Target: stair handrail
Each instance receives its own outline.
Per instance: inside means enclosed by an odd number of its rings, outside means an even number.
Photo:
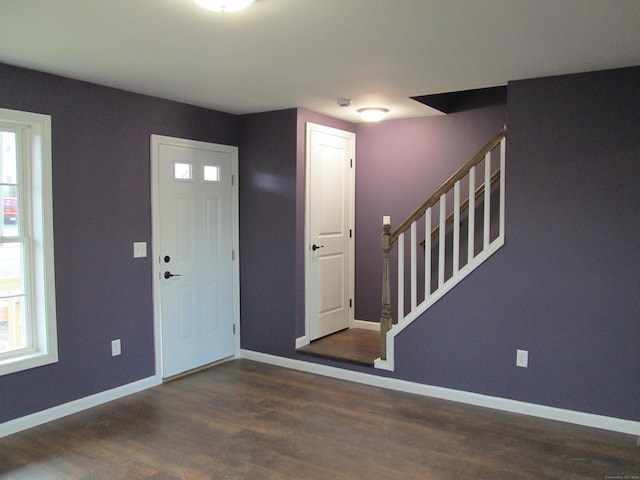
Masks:
[[[390,236],[391,246],[396,242],[400,234],[408,230],[412,223],[420,218],[428,208],[436,204],[442,195],[450,190],[457,181],[465,177],[473,166],[475,166],[483,160],[486,154],[496,147],[506,135],[506,127],[504,127],[466,163],[447,180],[420,206],[393,231]]]

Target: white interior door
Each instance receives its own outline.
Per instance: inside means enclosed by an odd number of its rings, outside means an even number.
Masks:
[[[306,337],[310,341],[349,327],[352,319],[353,263],[354,225],[355,134],[314,124],[307,123],[306,184],[306,239],[307,243],[306,262]]]
[[[234,218],[234,190],[232,177],[237,167],[237,147],[196,142],[153,135],[152,140],[152,169],[154,173],[154,243],[156,310],[156,335],[159,335],[160,365],[163,379],[234,355],[234,330],[237,295],[234,288],[234,248],[237,223]]]

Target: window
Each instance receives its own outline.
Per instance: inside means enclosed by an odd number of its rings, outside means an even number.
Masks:
[[[3,208],[3,217],[0,223],[0,375],[6,374],[52,363],[57,361],[57,341],[56,330],[51,175],[51,120],[49,116],[4,109],[0,109],[0,197]]]
[[[178,180],[192,180],[192,165],[187,163],[180,163],[176,162],[174,165],[174,178]]]
[[[216,165],[204,165],[204,182],[220,182],[220,166]]]

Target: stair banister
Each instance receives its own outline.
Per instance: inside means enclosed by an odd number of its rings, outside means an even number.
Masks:
[[[383,233],[381,239],[381,247],[383,252],[382,311],[380,321],[380,357],[376,362],[376,367],[393,371],[393,338],[409,324],[504,244],[504,211],[505,193],[504,174],[506,126],[488,142],[392,232],[390,216],[383,216]],[[417,277],[417,222],[424,216],[424,241],[420,243],[424,246],[424,300],[418,304]],[[394,326],[391,314],[390,252],[397,241],[398,280],[397,289],[398,325]],[[499,180],[499,232],[497,238],[492,240],[490,223],[492,185]],[[405,261],[405,234],[409,230],[410,255],[409,290],[410,306],[407,314],[404,307]],[[467,210],[466,264],[461,264],[459,257],[461,253],[461,231],[462,213]],[[435,290],[432,290],[431,267],[431,241],[437,238],[438,251],[434,260],[438,262]],[[480,253],[475,253],[475,210],[482,207],[483,218],[478,247]],[[452,224],[452,252],[449,273],[445,273],[447,226]],[[492,174],[491,161],[492,153],[499,145],[500,167]],[[481,184],[476,189],[476,167],[484,160]],[[461,182],[466,178],[465,189],[468,181],[468,198],[461,200]],[[452,191],[452,212],[447,214],[447,194]],[[439,214],[437,223],[432,230],[432,207],[439,206],[433,213]]]
[[[382,310],[380,322],[380,329],[381,333],[380,338],[380,358],[386,361],[386,332],[392,327],[391,306],[391,291],[389,269],[389,256],[391,248],[390,237],[390,217],[386,216],[383,219],[383,233],[381,237],[381,247],[383,251],[382,300]]]
[[[432,195],[419,207],[396,228],[391,235],[391,244],[395,243],[398,239],[399,235],[409,229],[412,223],[422,217],[426,210],[436,204],[443,194],[446,194],[455,184],[458,181],[466,176],[470,169],[479,163],[485,158],[486,154],[499,145],[506,132],[506,128],[504,128],[493,138],[477,153],[464,165],[446,181],[442,184],[436,192]]]
[[[482,183],[475,191],[475,195],[468,198],[461,202],[459,210],[461,214],[470,207],[469,215],[473,215],[475,208],[475,200],[484,195],[485,186]],[[498,170],[491,175],[491,186],[497,181],[500,180],[500,171]],[[445,224],[449,225],[454,221],[455,211],[448,214]],[[440,226],[436,225],[431,232],[431,238],[436,237],[439,233]],[[470,190],[474,190],[475,177],[471,173],[470,169]],[[424,239],[421,244],[424,248]]]

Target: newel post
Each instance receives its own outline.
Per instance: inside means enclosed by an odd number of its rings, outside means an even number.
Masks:
[[[386,349],[386,342],[387,332],[392,328],[391,305],[391,292],[390,281],[389,258],[391,247],[391,228],[389,216],[383,216],[383,233],[381,237],[381,247],[383,251],[383,264],[382,287],[382,310],[380,322],[380,358],[385,361],[387,354]]]

